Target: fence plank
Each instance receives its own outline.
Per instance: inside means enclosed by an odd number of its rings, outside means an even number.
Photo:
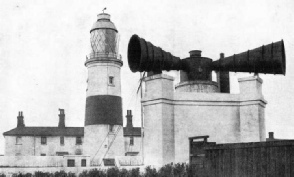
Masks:
[[[204,165],[206,173],[206,176],[213,176],[220,177],[225,176],[240,177],[244,176],[261,177],[292,176],[294,177],[294,141],[293,140],[289,141],[262,142],[248,143],[223,144],[219,145],[215,144],[209,146],[205,148],[206,154],[204,161]]]
[[[254,167],[253,162],[253,148],[247,148],[247,164],[248,162],[247,169],[247,176],[252,177],[253,175],[253,165]]]
[[[291,177],[294,176],[294,148],[292,145],[290,148],[290,175]]]
[[[291,166],[291,159],[290,148],[291,147],[287,146],[285,148],[285,177],[290,177],[290,176],[291,170],[290,172]]]

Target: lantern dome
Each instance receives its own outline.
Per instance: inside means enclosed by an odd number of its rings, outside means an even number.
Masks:
[[[90,34],[93,30],[100,29],[112,29],[116,31],[117,32],[118,32],[114,24],[110,20],[110,15],[106,13],[102,13],[97,15],[98,19],[97,20],[93,25],[90,31]]]

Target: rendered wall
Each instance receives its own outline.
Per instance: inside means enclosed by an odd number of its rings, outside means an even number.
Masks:
[[[174,106],[170,103],[173,98],[173,78],[167,75],[161,74],[163,75],[156,75],[149,77],[145,79],[146,87],[146,91],[143,102],[144,108],[144,165],[159,165],[169,163],[174,161],[174,133],[173,112]]]
[[[264,99],[262,93],[262,79],[257,76],[242,78],[239,79],[240,87],[240,112],[241,142],[250,142],[265,141],[266,139],[264,111],[266,103],[267,103]]]
[[[22,136],[22,143],[20,144],[16,144],[16,136],[5,136],[5,156],[13,156],[17,155],[26,156],[39,156],[42,154],[46,154],[46,156],[55,156],[57,151],[58,152],[67,152],[72,155],[76,154],[76,151],[79,150],[83,153],[83,144],[79,145],[76,144],[76,137],[64,137],[64,145],[60,145],[60,139],[59,135],[58,137],[47,136],[47,144],[41,144],[41,137],[37,136],[36,137],[30,136]],[[82,136],[82,142],[84,141]]]
[[[215,93],[175,93],[174,108],[175,116],[174,120],[175,132],[175,162],[187,162],[189,159],[189,144],[188,137],[208,135],[210,136],[209,140],[214,142],[223,143],[234,143],[240,141],[240,134],[239,105],[238,101],[239,99],[238,95]]]
[[[100,95],[108,95],[121,96],[121,86],[120,69],[120,65],[109,62],[110,63],[100,63],[92,64],[88,66],[88,81],[87,79],[88,84],[87,93],[87,97],[91,96]],[[112,85],[108,83],[109,79],[109,75],[114,77],[114,84],[112,84]]]
[[[0,157],[0,168],[3,167],[62,167],[64,164],[64,160],[62,156],[4,156]]]
[[[103,158],[113,158],[116,156],[123,156],[125,152],[124,151],[124,141],[122,123],[122,112],[117,111],[122,109],[121,100],[121,86],[120,69],[123,63],[119,60],[110,58],[100,58],[98,57],[96,61],[92,63],[89,63],[86,65],[88,70],[88,77],[87,81],[88,85],[87,92],[86,115],[85,119],[84,136],[85,139],[84,148],[85,155],[89,155],[91,160],[91,165],[97,165],[101,164]],[[89,101],[89,97],[106,98],[104,101],[105,105],[101,105],[98,99],[91,102]],[[118,100],[111,100],[117,102],[113,105],[110,99],[114,97],[119,98]],[[114,126],[114,132],[110,133],[110,124]],[[113,83],[111,84],[108,77],[113,77]],[[100,110],[101,115],[96,114],[95,110]],[[114,113],[115,117],[111,115]],[[110,142],[114,139],[113,143]],[[90,109],[87,108],[88,105]]]
[[[266,102],[263,98],[261,90],[261,86],[262,80],[257,76],[247,78],[239,79],[240,87],[240,94],[212,93],[182,92],[173,91],[173,78],[160,73],[159,75],[154,75],[145,79],[146,87],[146,92],[142,101],[144,108],[144,151],[145,165],[163,165],[169,162],[187,162],[189,159],[189,137],[208,135],[210,136],[209,140],[214,142],[221,143],[256,142],[265,140],[265,127],[264,110]]]
[[[125,136],[124,138],[125,152],[139,152],[140,154],[141,150],[142,146],[141,147],[142,141],[141,137],[133,137],[134,141],[133,140],[133,145],[130,145],[130,139],[132,139],[128,136]]]
[[[108,158],[114,158],[114,156],[120,156],[124,155],[124,147],[123,128],[120,128],[120,129],[112,145],[111,145],[109,151],[108,149],[111,142],[114,137],[114,133],[109,135],[109,125],[89,125],[84,128],[84,154],[90,156],[91,162],[95,163],[96,166],[98,162],[100,164],[103,157]],[[120,126],[116,125],[115,124],[114,128],[115,132],[119,127]]]

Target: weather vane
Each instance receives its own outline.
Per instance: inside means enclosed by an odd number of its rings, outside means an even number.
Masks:
[[[103,12],[103,14],[106,9],[106,7],[102,10]]]

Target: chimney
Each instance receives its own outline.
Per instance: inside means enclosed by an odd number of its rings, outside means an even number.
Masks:
[[[127,122],[127,127],[133,127],[132,120],[132,111],[131,110],[127,110],[127,116],[126,114]]]
[[[59,122],[58,127],[61,128],[65,128],[65,118],[64,109],[59,109],[60,112],[59,117]]]
[[[274,139],[274,132],[269,132],[269,139]]]
[[[22,111],[19,111],[19,113],[17,117],[17,127],[25,127],[23,113]]]

